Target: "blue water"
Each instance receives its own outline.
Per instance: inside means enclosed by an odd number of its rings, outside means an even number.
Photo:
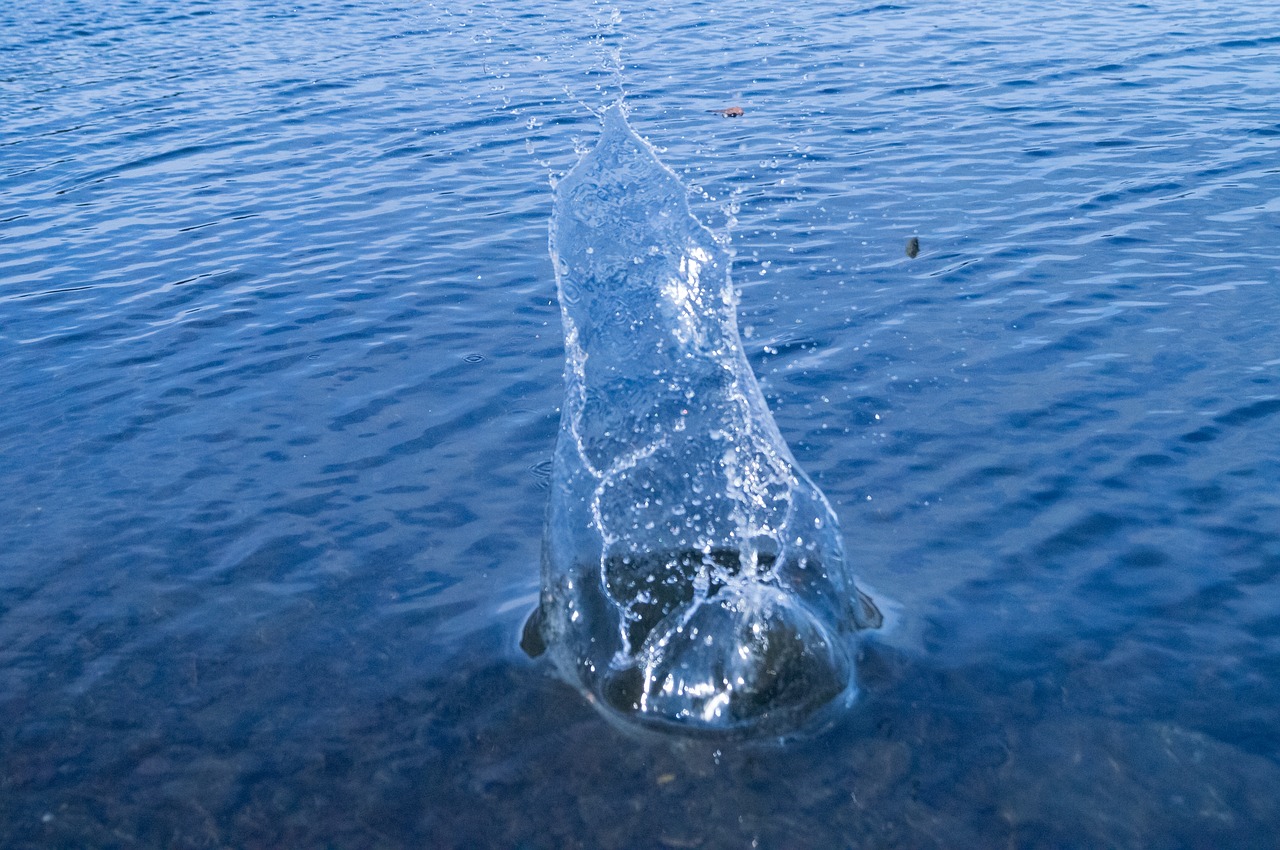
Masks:
[[[1280,825],[1280,110],[1280,8],[1271,2],[1021,3],[868,2],[824,9],[762,2],[594,5],[199,2],[16,2],[0,8],[0,733],[0,845],[7,847],[1268,847]],[[594,112],[625,91],[633,125],[690,186],[696,215],[732,235],[744,344],[785,440],[834,506],[857,577],[896,606],[897,629],[862,646],[858,704],[826,735],[780,748],[632,739],[516,647],[536,595],[546,489],[562,394],[563,350],[547,238],[552,186],[598,133]]]

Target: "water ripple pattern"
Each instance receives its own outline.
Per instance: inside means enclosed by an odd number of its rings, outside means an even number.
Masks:
[[[249,0],[0,3],[0,756],[0,845],[7,847],[824,847],[1259,847],[1280,829],[1280,333],[1280,8],[1271,0],[1125,2],[876,0],[820,6],[741,0],[608,2]],[[633,741],[518,650],[519,627],[538,599],[540,547],[563,397],[564,348],[546,235],[552,188],[597,137],[597,111],[625,94],[638,134],[661,141],[700,222],[731,232],[745,356],[796,460],[828,498],[860,580],[902,606],[897,631],[858,641],[858,703],[822,738],[774,750]]]

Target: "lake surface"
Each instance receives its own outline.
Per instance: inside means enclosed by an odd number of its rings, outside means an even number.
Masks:
[[[155,2],[13,2],[0,9],[0,827],[3,847],[379,848],[1271,847],[1280,831],[1280,146],[1280,8],[1271,2],[996,3],[979,10],[933,0],[807,9],[763,2],[646,4]],[[784,438],[836,509],[853,567],[896,624],[861,646],[858,702],[833,730],[783,746],[627,736],[516,645],[536,599],[543,518],[562,393],[563,348],[547,239],[553,182],[596,140],[599,110],[625,93],[633,125],[689,185],[696,215],[732,237],[744,344]]]

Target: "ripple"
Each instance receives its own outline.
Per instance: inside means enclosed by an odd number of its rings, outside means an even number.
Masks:
[[[1275,73],[1275,4],[1245,0],[1209,14],[1188,0],[1090,10],[1058,0],[1025,7],[866,2],[821,11],[751,2],[732,15],[706,1],[602,11],[576,2],[536,10],[521,4],[232,4],[192,1],[179,9],[152,2],[1,8],[0,269],[0,506],[7,520],[0,566],[0,695],[11,732],[0,743],[10,805],[0,833],[20,845],[99,842],[241,844],[412,843],[573,835],[602,848],[646,835],[696,841],[727,799],[738,843],[933,846],[938,822],[961,845],[1019,844],[1038,825],[1079,824],[1099,847],[1158,841],[1202,833],[1229,847],[1275,831],[1266,796],[1277,755],[1278,405]],[[733,229],[743,325],[783,435],[835,504],[859,575],[902,606],[901,644],[870,651],[862,719],[774,771],[617,741],[548,684],[507,663],[537,571],[547,456],[555,435],[563,365],[545,233],[550,191],[621,86],[638,132],[666,142],[700,218]],[[568,752],[597,764],[567,806],[544,776]],[[740,121],[709,120],[705,110],[734,102],[748,109]],[[448,813],[405,789],[443,787]],[[691,776],[684,810],[656,805]],[[1189,770],[1195,753],[1245,772]],[[1088,772],[1123,752],[1125,776]],[[1059,758],[1069,749],[1085,767],[1062,777]],[[1198,799],[1213,818],[1165,804]],[[915,233],[923,250],[909,261],[902,240]],[[308,799],[338,800],[317,820]]]

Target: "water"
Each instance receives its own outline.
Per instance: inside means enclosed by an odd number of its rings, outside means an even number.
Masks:
[[[1280,517],[1278,89],[1274,4],[1018,4],[870,3],[817,12],[776,4],[611,6],[494,4],[38,3],[20,0],[0,10],[0,509],[0,843],[7,847],[853,847],[1266,846],[1277,831]],[[776,749],[628,737],[518,650],[519,627],[537,599],[539,549],[564,358],[547,239],[551,187],[599,132],[593,113],[624,89],[634,124],[692,189],[694,212],[715,230],[731,227],[745,349],[785,440],[835,508],[856,575],[901,607],[897,631],[861,645],[858,704],[825,736]],[[737,104],[740,119],[707,113]]]

